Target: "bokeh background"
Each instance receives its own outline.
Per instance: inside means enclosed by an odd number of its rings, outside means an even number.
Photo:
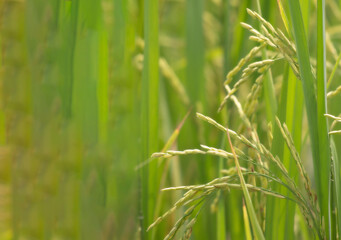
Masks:
[[[162,187],[204,183],[218,176],[223,165],[234,165],[212,157],[183,157],[165,161],[154,160],[145,164],[152,152],[168,149],[198,148],[199,143],[215,147],[226,146],[221,133],[196,119],[195,112],[199,111],[226,125],[227,118],[232,129],[239,124],[236,109],[230,104],[218,115],[217,110],[224,95],[223,83],[226,73],[256,44],[247,40],[249,35],[238,22],[255,23],[247,14],[246,8],[257,9],[256,1],[247,0],[19,0],[1,0],[0,5],[1,19],[0,90],[0,239],[162,239],[183,212],[178,211],[154,230],[145,235],[145,228],[159,215],[169,209],[182,192],[160,193]],[[222,196],[218,210],[211,209],[209,204],[204,207],[193,230],[193,239],[244,239],[241,192],[236,189]],[[341,5],[338,1],[327,0],[327,30],[330,43],[327,57],[333,64],[340,51],[340,36]],[[315,57],[316,1],[302,1],[301,6],[308,33],[311,53]],[[285,31],[275,0],[261,0],[262,15],[274,25]],[[265,104],[260,103],[257,112],[260,138],[266,139],[269,119]],[[273,71],[275,91],[279,93],[283,66],[275,63]],[[339,115],[341,98],[337,96],[330,101],[330,114]],[[312,173],[309,144],[301,151],[308,170]],[[251,86],[248,82],[238,94],[247,95]],[[340,70],[336,70],[335,83],[331,88],[335,88],[340,79]],[[341,146],[341,137],[335,137],[336,145]]]

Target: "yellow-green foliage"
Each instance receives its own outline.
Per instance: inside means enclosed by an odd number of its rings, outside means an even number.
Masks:
[[[341,112],[340,30],[341,2],[334,0],[216,0],[210,1],[192,0],[1,0],[0,8],[0,239],[103,239],[268,239],[337,239],[341,232],[340,156],[341,152],[340,116]]]

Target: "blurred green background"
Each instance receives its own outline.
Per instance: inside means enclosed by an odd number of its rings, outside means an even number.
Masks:
[[[185,157],[160,162],[155,160],[136,169],[140,164],[145,162],[153,152],[162,150],[175,130],[179,130],[179,136],[168,143],[167,149],[197,148],[201,144],[218,147],[224,144],[221,134],[195,118],[195,112],[199,111],[223,123],[229,119],[231,129],[239,125],[236,109],[227,107],[220,115],[217,110],[224,95],[223,83],[226,74],[255,44],[247,40],[249,34],[239,26],[239,21],[252,22],[245,8],[257,9],[256,1],[248,0],[23,0],[1,0],[0,63],[1,90],[0,129],[0,239],[162,239],[172,227],[181,212],[176,213],[147,235],[144,230],[154,219],[172,206],[181,192],[159,193],[161,187],[204,183],[218,176],[224,162],[212,157]],[[193,230],[193,239],[244,239],[241,192],[232,189],[223,199],[220,211],[211,211],[209,205],[205,206]],[[336,52],[328,51],[328,57],[334,65],[341,38],[339,1],[327,0],[327,30]],[[315,1],[302,1],[304,16],[307,22],[312,55],[315,54]],[[276,0],[261,0],[262,16],[284,31]],[[258,112],[260,135],[265,139],[269,119],[264,104],[260,104]],[[279,94],[280,82],[276,80],[283,74],[283,66],[277,64],[273,70],[275,89]],[[340,114],[340,96],[330,101],[330,114]],[[240,90],[240,95],[248,95],[250,83]],[[309,149],[302,149],[303,156],[309,156]],[[340,137],[336,137],[336,146],[341,146]],[[334,75],[340,83],[340,70]],[[179,126],[188,112],[190,116]]]

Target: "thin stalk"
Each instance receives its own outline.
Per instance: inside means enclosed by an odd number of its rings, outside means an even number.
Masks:
[[[285,210],[284,202],[274,198],[267,198],[266,225],[266,238],[269,239],[284,237],[286,233],[284,231],[284,225],[285,219],[282,214]],[[287,97],[288,87],[288,80],[289,66],[287,65],[285,69],[285,73],[283,78],[281,94],[278,116],[280,121],[284,122],[286,118]],[[279,128],[276,123],[274,126],[274,131],[273,135],[276,140],[272,145],[271,151],[274,156],[278,156],[283,162],[284,141],[281,137],[281,133]],[[274,183],[271,183],[272,186],[276,191],[280,191],[280,187]],[[279,174],[279,170],[274,167],[270,170],[277,175]],[[276,231],[274,231],[275,228],[273,224],[277,225]]]
[[[142,124],[141,129],[142,127],[142,162],[147,159],[153,152],[157,151],[158,135],[158,111],[159,89],[159,45],[158,34],[159,30],[158,13],[158,0],[146,0],[144,3],[144,38],[145,42],[144,55],[144,61],[142,77]],[[143,168],[142,186],[143,190],[142,197],[142,205],[144,221],[142,224],[142,239],[149,239],[145,229],[151,222],[154,210],[157,192],[157,184],[153,181],[154,177],[157,173],[157,162],[151,162],[147,168]]]
[[[341,213],[340,215],[341,207],[341,187],[340,182],[341,184],[340,173],[340,165],[336,147],[332,136],[331,141],[331,151],[333,158],[333,166],[334,184],[335,190],[334,188],[335,198],[335,203],[337,218],[337,223],[338,235],[340,235],[341,231]]]
[[[330,145],[328,131],[328,127],[326,117],[323,115],[327,113],[326,80],[327,82],[326,73],[326,54],[325,19],[325,0],[318,0],[317,3],[317,111],[318,135],[319,157],[319,167],[317,170],[320,174],[320,191],[321,197],[320,201],[321,205],[320,205],[325,225],[325,230],[327,234],[327,238],[332,236],[331,231],[330,219],[331,215],[330,208],[329,204],[332,204],[329,199],[330,195],[329,191],[330,167],[330,155]]]
[[[241,169],[238,159],[233,147],[228,128],[226,132],[229,144],[229,145],[233,154],[237,170],[240,180],[240,182],[245,199],[248,212],[250,216],[251,226],[252,224],[253,231],[258,240],[265,240],[262,230],[259,223],[257,219],[257,216],[254,209],[249,192],[246,186],[246,185]]]
[[[331,73],[327,83],[327,90],[328,90],[334,78],[335,73],[339,66],[339,65],[341,58],[341,53],[340,53],[333,68],[332,73]]]
[[[251,231],[249,222],[249,218],[247,212],[244,200],[243,203],[243,213],[244,221],[245,231],[246,239],[248,240],[252,240]]]
[[[298,153],[300,153],[301,147],[302,125],[304,101],[303,97],[303,93],[301,83],[290,69],[289,75],[288,82],[289,80],[288,86],[287,109],[287,118],[288,128],[291,132],[296,149]],[[287,212],[286,211],[287,216],[285,226],[285,231],[287,238],[294,238],[294,223],[295,211],[296,205],[290,202],[286,202],[286,206]],[[297,168],[295,163],[287,148],[286,148],[284,152],[284,163],[288,170],[290,177],[297,178],[298,173]],[[292,90],[295,89],[295,91]]]
[[[224,196],[222,197],[220,196],[218,200],[218,207],[216,219],[217,219],[217,240],[224,239],[226,239],[226,218],[225,214],[226,210],[225,204],[226,202]],[[221,170],[223,170],[226,165],[225,163],[226,161],[227,160],[221,157],[219,159],[219,165],[218,169],[219,173],[219,177],[223,177]],[[221,146],[223,147],[225,144],[225,138],[222,138],[221,141]],[[221,192],[218,194],[221,195],[223,194],[225,193]]]

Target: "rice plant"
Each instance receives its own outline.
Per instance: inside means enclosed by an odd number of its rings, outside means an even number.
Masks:
[[[340,40],[341,2],[336,0],[124,0],[2,0],[0,7],[0,239],[53,239],[139,239],[143,240],[172,239],[339,239],[341,232],[341,196],[340,187],[341,121]]]
[[[223,149],[201,145],[201,149],[191,149],[180,151],[169,151],[152,154],[152,158],[166,159],[171,157],[185,155],[211,155],[223,158],[227,160],[235,159],[235,168],[221,170],[226,176],[217,178],[205,184],[164,188],[163,191],[186,190],[182,197],[176,202],[171,209],[158,218],[149,227],[147,231],[154,227],[172,213],[182,207],[187,207],[187,209],[164,239],[174,239],[177,233],[184,239],[190,239],[190,230],[195,223],[202,206],[208,203],[216,204],[213,196],[219,196],[221,191],[227,191],[232,188],[241,189],[246,203],[247,213],[246,221],[251,221],[252,235],[257,239],[265,239],[264,233],[267,229],[267,223],[271,220],[261,211],[270,211],[262,203],[266,202],[269,196],[291,201],[297,205],[308,227],[313,229],[314,235],[321,239],[327,239],[338,236],[338,228],[335,220],[333,226],[330,217],[331,206],[336,207],[333,214],[338,215],[338,206],[330,197],[331,192],[335,191],[330,186],[331,182],[337,173],[331,175],[330,166],[331,159],[329,149],[335,145],[330,146],[328,134],[336,134],[340,131],[327,132],[326,117],[332,118],[335,122],[341,119],[325,113],[325,105],[322,111],[322,124],[309,119],[311,117],[316,119],[318,107],[316,101],[321,101],[324,105],[328,95],[331,96],[334,92],[326,94],[322,91],[323,97],[316,99],[316,88],[326,88],[325,74],[321,76],[316,75],[310,62],[304,35],[294,28],[296,44],[288,39],[280,29],[276,29],[257,12],[247,9],[248,15],[260,22],[261,32],[247,23],[240,24],[251,33],[250,40],[259,42],[227,75],[224,85],[227,93],[217,111],[222,110],[229,100],[235,105],[240,119],[239,131],[233,131],[205,115],[197,113],[198,118],[205,121],[226,134],[228,139],[230,152]],[[294,176],[290,176],[289,171],[280,158],[272,153],[272,145],[277,144],[279,141],[270,135],[269,147],[260,142],[257,130],[257,123],[254,119],[265,75],[275,61],[282,61],[289,65],[295,77],[302,82],[306,103],[312,148],[314,158],[321,158],[314,160],[315,174],[317,188],[315,193],[308,175],[287,126],[276,117],[276,123],[290,153],[300,177],[297,181]],[[255,78],[250,91],[243,106],[235,95],[245,81]],[[294,14],[299,14],[300,7],[295,3],[290,3],[290,13],[293,17],[292,21],[297,23],[302,28],[304,34],[303,20],[295,18]],[[258,61],[252,61],[262,49],[267,47],[272,49],[271,58]],[[274,183],[286,189],[286,194],[282,194],[273,187]],[[325,54],[322,50],[323,57],[319,66],[325,71]],[[322,86],[315,86],[313,80],[322,77]],[[321,141],[323,133],[327,136],[327,142],[313,144],[315,141]],[[238,80],[230,88],[229,84],[239,72]],[[247,168],[241,168],[239,161],[247,161]],[[320,48],[325,48],[323,37],[318,43]],[[333,155],[333,166],[337,165],[337,156]],[[252,201],[250,191],[258,193]],[[248,227],[246,236],[251,236],[251,232]],[[231,141],[230,135],[234,137],[235,143]],[[297,182],[302,183],[303,187],[299,187]],[[327,170],[323,173],[324,164]],[[254,206],[258,206],[256,214]],[[271,239],[277,235],[269,235]],[[319,156],[319,151],[324,151]],[[301,59],[302,53],[305,58]],[[322,178],[324,173],[327,177]],[[320,136],[319,140],[314,138]],[[321,71],[318,66],[317,71]],[[284,77],[283,81],[288,81]]]

